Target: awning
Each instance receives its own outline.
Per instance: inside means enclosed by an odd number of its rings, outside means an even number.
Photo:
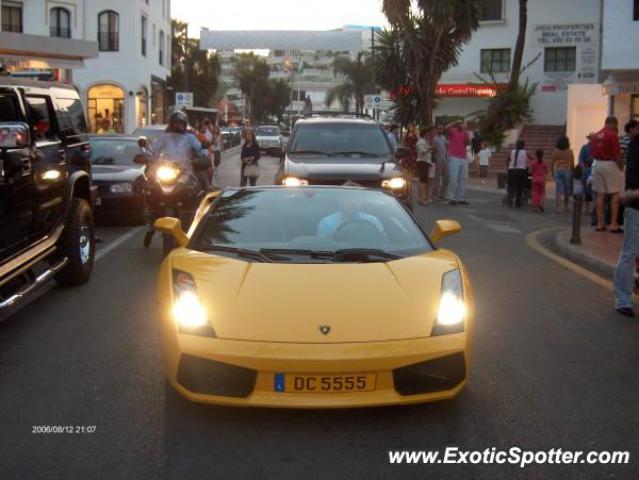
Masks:
[[[84,67],[83,60],[89,58],[94,58],[98,56],[98,46],[97,42],[73,39],[50,37],[10,32],[0,32],[0,62],[10,70],[19,69],[71,69]]]

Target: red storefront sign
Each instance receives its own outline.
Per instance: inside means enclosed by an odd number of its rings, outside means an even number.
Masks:
[[[497,86],[493,86],[473,84],[438,84],[436,91],[437,95],[444,97],[493,97],[496,95],[498,88],[502,88],[506,86],[505,84],[498,84]]]

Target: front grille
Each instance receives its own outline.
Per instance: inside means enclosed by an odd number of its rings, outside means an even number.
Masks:
[[[346,179],[340,179],[336,180],[332,179],[328,180],[318,179],[308,179],[309,185],[320,185],[337,186],[341,186],[350,181],[357,184],[362,187],[369,188],[381,188],[381,180],[368,180]]]
[[[393,376],[395,389],[399,394],[404,396],[422,394],[452,389],[464,380],[466,373],[464,354],[460,352],[455,354],[403,367],[393,370]]]
[[[181,357],[177,375],[177,381],[188,390],[194,393],[223,396],[244,398],[250,395],[254,388],[257,372],[254,370],[184,354]]]

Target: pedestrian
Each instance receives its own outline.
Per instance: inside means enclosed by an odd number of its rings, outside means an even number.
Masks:
[[[448,132],[448,192],[449,204],[453,206],[458,205],[466,205],[470,204],[465,199],[468,170],[467,148],[469,141],[468,134],[463,125],[463,121],[459,120],[454,122]]]
[[[634,273],[636,266],[636,259],[639,255],[639,122],[633,120],[628,126],[629,143],[627,157],[627,165],[625,177],[625,191],[621,194],[626,207],[624,211],[624,238],[614,277],[615,303],[616,311],[625,316],[631,317],[635,315],[632,305],[632,295],[635,284]]]
[[[516,144],[516,148],[511,151],[508,167],[508,183],[507,204],[511,208],[514,200],[516,208],[522,207],[523,192],[527,179],[527,169],[531,159],[525,149],[525,140],[519,139]]]
[[[212,147],[210,139],[212,138],[209,134],[209,130],[206,121],[198,123],[197,129],[196,136],[198,140],[207,151],[208,157],[211,165],[207,168],[205,173],[207,177],[210,184],[213,184],[214,169],[212,161],[213,154],[212,151]]]
[[[584,198],[583,196],[584,204],[584,209],[586,214],[590,214],[590,205],[592,201],[592,191],[589,180],[591,176],[591,171],[593,159],[591,154],[590,141],[594,134],[590,133],[587,137],[587,142],[581,147],[578,160],[578,164],[583,168],[583,184]]]
[[[217,180],[218,176],[218,170],[221,163],[223,144],[223,140],[219,126],[215,125],[212,128],[212,138],[211,142],[213,154],[214,180]]]
[[[560,205],[563,205],[562,212],[567,213],[569,209],[569,202],[572,189],[572,173],[574,166],[574,154],[570,147],[569,139],[565,136],[561,136],[557,142],[551,158],[550,168],[554,176],[556,188],[556,211],[560,212]]]
[[[420,129],[420,137],[416,144],[417,154],[416,169],[418,176],[418,203],[425,205],[431,203],[429,188],[429,183],[434,176],[434,164],[432,160],[433,147],[429,137],[430,129]]]
[[[100,121],[100,128],[95,132],[99,135],[110,135],[115,134],[115,130],[111,127],[111,122],[110,118],[106,117],[103,117]]]
[[[407,156],[403,160],[403,167],[407,170],[408,174],[408,178],[412,179],[416,168],[417,154],[417,144],[418,138],[415,127],[414,125],[409,125],[405,136],[403,140],[403,146],[407,148],[408,152]]]
[[[447,139],[445,135],[445,129],[443,124],[437,124],[435,132],[435,136],[433,140],[435,167],[434,177],[431,183],[431,190],[432,198],[435,199],[446,200],[446,195],[448,184],[447,146]]]
[[[387,137],[393,152],[394,154],[397,150],[398,146],[398,127],[396,124],[393,124],[389,125],[388,130]]]
[[[547,172],[548,174],[548,167],[544,160],[544,152],[542,148],[535,151],[536,160],[530,163],[531,170],[531,174],[532,201],[533,205],[540,213],[544,212],[545,191]]]
[[[610,116],[605,120],[604,128],[595,134],[591,141],[591,151],[593,158],[593,163],[591,173],[593,180],[593,190],[596,194],[596,205],[597,223],[596,232],[606,232],[604,209],[606,197],[610,195],[610,205],[611,215],[609,232],[614,233],[623,233],[618,224],[619,196],[624,187],[624,177],[623,170],[624,164],[618,136],[618,121],[616,117]]]
[[[483,147],[483,143],[480,135],[478,131],[474,131],[470,142],[471,146],[471,150],[473,162],[477,161],[479,153]]]
[[[480,151],[478,153],[479,163],[480,177],[485,178],[488,176],[489,165],[492,154],[492,150],[488,146],[487,142],[482,142]]]
[[[259,146],[257,142],[254,130],[251,128],[247,128],[244,132],[244,143],[241,150],[241,173],[240,186],[246,186],[248,184],[255,187],[259,174],[259,169],[258,162],[260,158],[260,153]]]

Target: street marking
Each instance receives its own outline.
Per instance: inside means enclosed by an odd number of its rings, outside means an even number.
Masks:
[[[114,240],[107,245],[102,249],[96,253],[94,261],[96,262],[103,258],[116,248],[123,244],[132,237],[146,228],[145,226],[141,226],[132,229],[127,232]]]
[[[557,231],[563,229],[564,227],[559,228],[555,227],[532,232],[526,236],[526,242],[531,249],[555,262],[579,275],[583,276],[592,282],[601,286],[613,292],[613,283],[599,275],[596,274],[587,269],[580,266],[550,251],[541,245],[538,239],[539,236],[552,231]]]
[[[514,233],[519,234],[523,233],[522,231],[516,228],[507,225],[495,224],[486,224],[486,226],[500,233]]]

